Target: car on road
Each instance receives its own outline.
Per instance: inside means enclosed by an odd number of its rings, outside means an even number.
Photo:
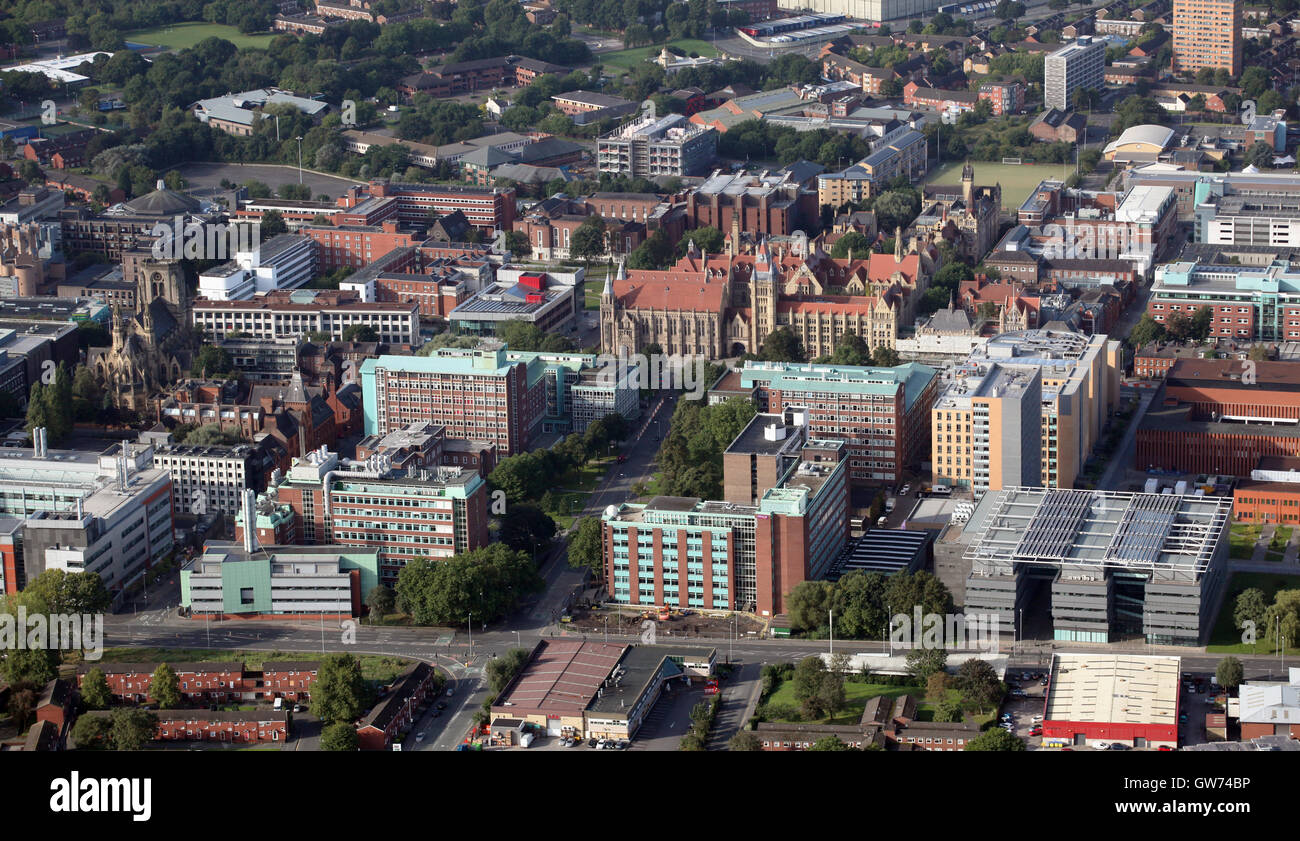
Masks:
[[[442,714],[442,709],[435,709],[430,713],[430,717],[434,719],[439,718]]]
[[[616,459],[617,463],[621,464],[626,463],[627,459],[626,455],[622,454],[619,454]]]
[[[906,496],[910,494],[911,488],[910,484],[904,484],[899,493],[900,496]]]
[[[454,687],[452,688],[448,688],[447,692],[446,693],[447,697],[452,697],[454,694]]]
[[[442,710],[446,709],[447,705],[445,701],[439,701],[436,705],[437,710]]]
[[[426,736],[426,732],[418,732],[416,738],[416,742],[423,742]]]

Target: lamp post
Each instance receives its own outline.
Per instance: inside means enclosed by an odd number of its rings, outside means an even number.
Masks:
[[[472,629],[472,612],[467,612],[467,624],[469,639],[469,652],[470,658],[472,661],[473,652]]]
[[[299,181],[300,186],[303,182],[302,157],[302,145],[303,136],[297,136],[296,139],[298,146],[298,159]]]

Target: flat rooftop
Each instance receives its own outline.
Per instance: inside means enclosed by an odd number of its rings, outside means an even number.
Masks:
[[[741,432],[728,446],[725,452],[729,454],[751,454],[775,456],[784,453],[793,453],[802,447],[804,436],[800,434],[801,427],[785,423],[781,415],[773,414],[756,414]]]
[[[685,647],[637,645],[630,646],[612,671],[610,685],[602,688],[587,709],[591,712],[626,716],[630,712],[635,702],[643,694],[649,683],[663,666],[665,660],[677,658],[689,658],[697,662],[705,662],[713,659],[714,649],[707,647]],[[680,674],[683,670],[674,663],[667,667],[670,674]]]
[[[1025,563],[1063,567],[1098,566],[1132,570],[1179,569],[1201,572],[1208,567],[1228,520],[1232,505],[1231,498],[1019,487],[990,492],[979,506],[988,511],[981,537],[967,549],[966,557],[973,561]]]
[[[1177,722],[1180,658],[1171,656],[1141,656],[1097,653],[1093,654],[1054,654],[1044,719],[1050,721],[1098,723],[1163,724],[1173,725]]]

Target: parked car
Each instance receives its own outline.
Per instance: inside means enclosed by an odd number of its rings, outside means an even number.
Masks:
[[[1036,726],[1031,729],[1029,736],[1034,737],[1042,736],[1043,732],[1041,726]]]

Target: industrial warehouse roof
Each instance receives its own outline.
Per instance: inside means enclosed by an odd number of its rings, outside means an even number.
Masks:
[[[1054,654],[1044,719],[1048,721],[1087,723],[1176,724],[1179,687],[1180,658],[1172,656],[1136,656],[1097,653],[1093,654]]]
[[[531,712],[575,716],[582,715],[627,649],[626,645],[569,640],[553,641],[543,640],[532,658],[493,707],[511,708],[513,714],[524,716]]]
[[[1120,568],[1132,570],[1176,569],[1201,572],[1208,567],[1231,510],[1231,498],[1017,487],[989,493],[976,514],[983,528],[978,540],[969,547],[965,556],[973,561]]]

